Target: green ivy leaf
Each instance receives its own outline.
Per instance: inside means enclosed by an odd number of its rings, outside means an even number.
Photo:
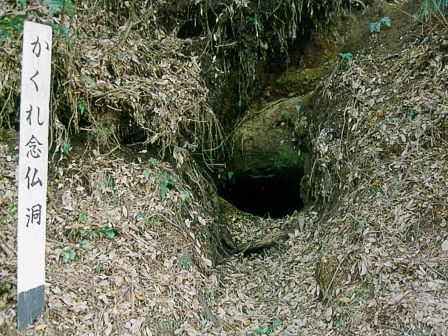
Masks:
[[[107,172],[106,178],[107,182],[107,186],[111,189],[114,189],[115,185],[115,181],[112,175],[108,173]]]
[[[83,100],[79,100],[77,103],[77,108],[81,116],[84,114],[85,110],[85,102]]]
[[[92,246],[91,241],[87,239],[85,239],[81,241],[80,246],[83,250],[90,250]]]
[[[66,37],[68,37],[69,33],[69,28],[65,26],[58,24],[55,23],[51,21],[47,21],[46,24],[52,27],[54,30],[63,35]]]
[[[190,197],[190,193],[187,191],[182,191],[181,194],[181,198],[183,202],[184,200],[184,202],[188,200]]]
[[[347,64],[351,65],[353,60],[353,54],[349,52],[347,53],[339,53],[339,57],[343,60],[344,60],[348,63]]]
[[[0,15],[0,47],[4,42],[11,32],[22,32],[23,30],[23,24],[27,17],[27,15],[13,15],[13,16],[4,14],[6,15]]]
[[[380,23],[385,25],[386,27],[390,28],[391,26],[391,21],[390,17],[386,16],[382,18],[381,17]]]
[[[89,76],[85,76],[84,78],[87,85],[89,87],[93,86],[94,84],[95,83],[93,78]]]
[[[255,330],[256,333],[260,335],[264,334],[264,328],[260,325],[259,324]]]
[[[100,274],[102,267],[101,262],[99,261],[97,261],[95,269],[95,273],[98,274]]]
[[[88,219],[88,216],[86,212],[82,212],[79,214],[78,221],[82,223],[86,223]]]
[[[63,145],[62,149],[62,153],[65,155],[68,155],[69,151],[72,149],[72,145],[70,143],[66,142]]]
[[[415,119],[419,114],[419,112],[413,109],[409,111],[408,112],[408,116],[412,118],[413,119]]]
[[[136,210],[134,213],[134,218],[138,221],[143,220],[145,216],[145,212],[142,210]]]
[[[282,326],[282,322],[280,320],[276,319],[273,323],[273,325],[272,325],[275,331],[276,331],[280,330]]]
[[[65,13],[72,15],[74,11],[74,7],[71,1],[72,0],[43,0],[43,4],[47,7],[50,13],[50,14]]]
[[[116,229],[107,227],[101,227],[94,230],[97,234],[98,234],[110,239],[114,238],[117,232]]]
[[[342,59],[347,60],[352,60],[353,58],[353,54],[349,52],[347,53],[339,53],[339,57]]]
[[[185,254],[186,255],[183,255],[180,261],[181,265],[182,265],[183,269],[188,270],[186,271],[190,270],[192,263],[192,261],[189,255]]]
[[[18,206],[16,202],[15,202],[11,204],[10,205],[8,209],[8,212],[13,215],[15,215],[16,214],[18,210]]]
[[[166,196],[171,185],[172,180],[171,177],[170,173],[166,171],[161,171],[163,172],[159,172],[157,179],[159,186],[159,191],[160,197],[163,201],[164,200]]]
[[[146,168],[143,170],[143,176],[144,174],[145,178],[149,178],[149,175],[150,177],[152,171],[150,170],[152,169]]]
[[[74,261],[76,257],[76,252],[73,248],[69,247],[64,247],[62,251],[63,251],[62,258],[63,261],[67,263],[70,263]]]
[[[156,158],[150,157],[148,160],[149,163],[153,165],[155,165],[159,162],[158,161]]]
[[[369,24],[369,29],[371,33],[375,33],[375,32],[379,33],[381,30],[381,23],[377,21],[373,22]]]

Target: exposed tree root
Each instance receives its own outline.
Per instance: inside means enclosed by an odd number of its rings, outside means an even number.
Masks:
[[[279,233],[268,235],[260,240],[256,240],[243,243],[237,245],[233,251],[235,254],[242,253],[244,255],[248,255],[252,253],[260,253],[266,249],[273,247],[285,241],[289,238],[289,234],[295,230],[290,228],[290,229],[283,231]]]

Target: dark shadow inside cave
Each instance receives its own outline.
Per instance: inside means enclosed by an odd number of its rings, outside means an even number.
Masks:
[[[235,175],[224,184],[221,185],[218,191],[220,195],[240,210],[262,217],[281,218],[303,208],[303,202],[300,196],[300,183],[303,173],[295,169],[282,169],[279,173],[262,176],[239,176]]]

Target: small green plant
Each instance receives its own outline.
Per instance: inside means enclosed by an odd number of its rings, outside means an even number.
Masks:
[[[86,223],[88,219],[88,216],[86,212],[81,212],[78,217],[78,221],[82,223]]]
[[[69,247],[64,247],[62,251],[62,260],[66,263],[70,263],[74,261],[76,257],[76,252],[73,248]]]
[[[276,331],[280,330],[282,324],[280,320],[275,320],[272,324],[269,324],[265,327],[261,326],[263,325],[258,325],[255,331],[258,335],[268,335]]]
[[[133,217],[134,215],[135,220],[139,221],[143,220],[145,216],[145,212],[142,210],[137,210],[135,211]]]
[[[106,185],[109,189],[113,190],[115,187],[115,181],[113,176],[108,171],[105,175]]]
[[[90,250],[92,246],[92,244],[90,240],[88,239],[83,239],[80,244],[81,249],[86,250]]]
[[[368,224],[366,219],[363,219],[359,220],[358,224],[361,229],[363,229],[368,226],[366,225]]]
[[[70,32],[69,28],[63,25],[55,23],[51,21],[46,21],[46,24],[53,28],[54,31],[62,35],[67,38],[69,36],[69,32]]]
[[[64,142],[63,146],[62,147],[62,151],[63,155],[67,156],[68,155],[70,150],[72,149],[72,145],[68,142]]]
[[[391,29],[392,25],[390,17],[386,16],[382,18],[381,17],[380,23],[386,27]]]
[[[255,332],[259,335],[268,335],[273,332],[272,328],[269,324],[266,328],[262,328],[264,327],[260,325],[259,324],[255,330]]]
[[[188,254],[184,254],[180,260],[180,262],[183,268],[184,269],[188,271],[189,271],[192,265],[192,261],[189,255]]]
[[[18,208],[18,206],[16,202],[11,203],[8,209],[8,213],[9,213],[13,215],[17,214]]]
[[[351,317],[351,313],[347,311],[343,311],[343,312],[336,314],[332,317],[332,320],[335,327],[337,327],[341,325]]]
[[[391,28],[392,25],[390,17],[386,16],[377,21],[373,22],[369,24],[369,27],[370,33],[380,33],[381,31],[382,26],[384,26],[388,28]]]
[[[442,336],[437,331],[430,327],[426,326],[422,326],[421,328],[417,328],[414,326],[406,326],[405,324],[404,329],[405,329],[403,335],[406,336]]]
[[[448,0],[422,0],[420,5],[419,12],[419,17],[424,20],[429,21],[434,17],[434,18],[445,26],[448,26],[447,15],[446,13],[448,8]]]
[[[71,0],[43,0],[43,4],[47,7],[50,13],[50,14],[65,13],[72,15],[74,12],[74,8],[73,4]]]
[[[159,162],[158,161],[156,158],[152,157],[151,156],[148,160],[149,163],[153,165],[155,165]]]
[[[95,181],[95,188],[102,192],[113,191],[115,186],[115,181],[111,173],[110,172],[106,172]]]
[[[262,24],[260,16],[258,13],[259,12],[255,12],[253,16],[253,17],[248,18],[248,21],[252,24],[253,24],[256,34],[256,37],[259,38],[259,32],[260,32],[262,28]]]
[[[22,32],[23,30],[23,24],[27,17],[26,15],[9,15],[5,14],[0,16],[0,46],[2,46],[6,39],[11,33],[18,32]]]
[[[187,191],[182,191],[181,194],[181,200],[184,202],[188,201],[190,197],[190,193]]]
[[[95,83],[94,79],[93,78],[89,76],[85,76],[84,78],[87,86],[90,87],[92,87]]]
[[[228,181],[233,182],[231,183],[235,183],[236,177],[235,179],[235,175],[233,171],[228,171],[227,174]]]
[[[152,172],[152,170],[148,168],[146,168],[143,170],[143,174],[146,179],[148,179]]]
[[[111,239],[115,237],[117,233],[117,231],[115,228],[111,228],[106,226],[102,227],[100,227],[95,229],[94,232],[95,233],[101,236]]]
[[[411,119],[415,119],[420,113],[414,109],[410,109],[412,110],[409,110],[407,114]]]
[[[165,199],[170,187],[172,183],[172,179],[171,174],[167,171],[159,171],[157,177],[157,182],[159,186],[159,194],[161,199],[163,200]]]
[[[97,275],[101,273],[102,267],[101,262],[99,261],[97,261],[95,268],[95,272]]]
[[[83,117],[85,110],[85,104],[84,100],[78,100],[77,105],[77,109],[81,117],[82,115]]]
[[[349,52],[345,53],[339,53],[339,56],[341,59],[351,61],[353,58],[353,54]]]
[[[353,54],[349,52],[345,53],[339,53],[339,55],[340,59],[344,61],[348,64],[351,65],[353,61]]]

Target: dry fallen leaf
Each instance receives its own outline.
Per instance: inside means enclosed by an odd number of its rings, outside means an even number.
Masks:
[[[47,325],[45,324],[40,324],[35,327],[35,331],[37,331],[37,332],[45,330],[47,327]]]
[[[442,244],[442,250],[443,252],[447,252],[448,250],[448,240],[445,240]]]
[[[347,303],[351,302],[351,298],[345,297],[338,297],[337,299],[339,302],[347,304]]]

